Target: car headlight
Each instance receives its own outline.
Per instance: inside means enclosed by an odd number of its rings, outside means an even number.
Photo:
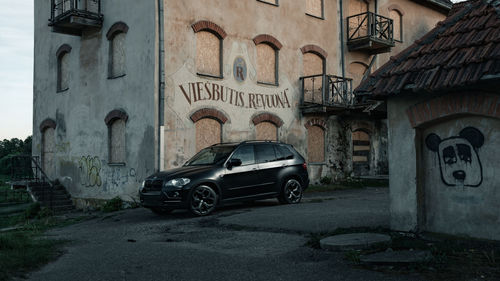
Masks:
[[[145,181],[142,181],[140,188],[139,186],[139,191],[142,192],[145,187]]]
[[[188,178],[178,178],[170,180],[165,183],[165,186],[182,187],[186,185],[190,182],[190,179]]]

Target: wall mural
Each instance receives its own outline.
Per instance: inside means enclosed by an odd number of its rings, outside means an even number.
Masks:
[[[459,136],[453,136],[442,140],[437,134],[433,133],[429,134],[425,140],[426,145],[429,150],[436,152],[439,158],[439,162],[441,178],[444,184],[448,186],[461,186],[476,187],[480,186],[483,180],[483,175],[481,162],[477,151],[484,143],[484,135],[477,129],[473,127],[467,127],[460,131]]]

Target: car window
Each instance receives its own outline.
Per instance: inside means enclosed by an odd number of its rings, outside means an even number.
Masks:
[[[273,147],[273,144],[259,144],[255,146],[257,161],[259,163],[275,161],[276,160],[276,156],[275,151]]]
[[[235,152],[231,158],[232,159],[240,159],[242,163],[241,165],[246,165],[255,164],[255,159],[254,146],[252,145],[245,145],[240,147],[235,151]]]
[[[292,159],[294,158],[293,154],[288,147],[284,146],[285,145],[275,145],[275,147],[277,159],[278,160]]]
[[[186,166],[205,165],[213,165],[224,161],[234,149],[234,146],[212,146],[214,147],[209,147],[202,150],[194,156],[185,164]]]

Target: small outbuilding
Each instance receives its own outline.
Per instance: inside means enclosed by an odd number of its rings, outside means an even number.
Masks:
[[[419,40],[396,56],[365,80],[356,90],[356,95],[369,95],[374,99],[387,100],[389,155],[391,227],[396,230],[409,231],[426,231],[500,240],[500,1],[476,0],[455,4],[447,18]]]

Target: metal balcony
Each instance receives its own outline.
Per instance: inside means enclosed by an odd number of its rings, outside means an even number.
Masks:
[[[390,52],[391,48],[395,46],[394,41],[394,33],[393,31],[394,27],[392,19],[370,12],[367,12],[356,15],[350,16],[347,19],[347,44],[349,51],[365,51],[371,54],[375,54],[387,52]]]
[[[319,74],[310,76],[300,77],[300,81],[302,86],[301,109],[304,114],[311,113],[326,113],[326,112],[334,114],[340,111],[344,111],[354,105],[354,97],[352,89],[352,79],[333,75]]]
[[[98,30],[102,27],[103,17],[101,10],[101,0],[51,0],[51,17],[49,20],[49,26],[52,26],[54,32],[80,36],[84,30]]]

